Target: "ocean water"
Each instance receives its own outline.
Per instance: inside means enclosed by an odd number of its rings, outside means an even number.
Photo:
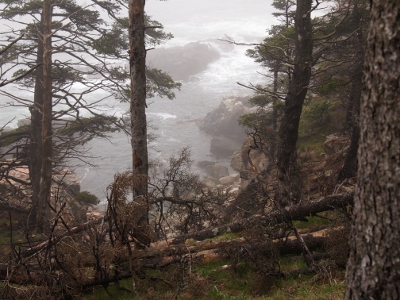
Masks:
[[[251,59],[244,55],[249,46],[235,46],[232,51],[221,51],[221,58],[208,66],[204,72],[190,77],[188,81],[182,83],[182,90],[176,92],[176,99],[172,100],[155,98],[150,100],[147,116],[151,126],[158,128],[148,130],[156,135],[157,139],[150,143],[150,159],[157,159],[166,163],[169,157],[184,147],[189,146],[191,149],[195,172],[202,172],[194,166],[197,161],[212,160],[229,167],[229,159],[216,159],[209,151],[211,137],[200,131],[196,124],[196,120],[203,118],[207,113],[218,106],[224,96],[232,94],[243,95],[251,94],[251,91],[239,86],[236,82],[247,83],[264,83],[266,79],[260,73],[267,72]],[[191,42],[206,40],[219,50],[219,45],[211,41],[228,36],[238,42],[255,43],[260,42],[266,35],[266,29],[275,22],[272,13],[271,0],[202,0],[170,0],[166,1],[146,0],[146,12],[165,26],[165,31],[173,33],[175,38],[162,45],[164,47],[181,46]],[[90,191],[104,201],[106,188],[112,182],[114,174],[128,170],[131,164],[130,139],[123,133],[115,133],[107,140],[92,140],[83,150],[94,157],[89,161],[98,167],[86,166],[77,160],[71,162],[71,167],[81,180],[81,189]],[[25,107],[11,106],[13,100],[0,96],[0,126],[10,120],[9,127],[16,127],[18,119],[30,116]],[[120,116],[129,109],[129,104],[119,102],[113,99],[108,99],[106,104],[98,108]],[[31,94],[14,86],[8,86],[10,93],[29,98]],[[79,89],[78,84],[74,89]]]

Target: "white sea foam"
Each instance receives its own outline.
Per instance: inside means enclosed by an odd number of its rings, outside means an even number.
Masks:
[[[146,114],[151,115],[152,115],[162,119],[164,120],[171,119],[175,119],[178,117],[175,115],[163,112],[150,112]]]

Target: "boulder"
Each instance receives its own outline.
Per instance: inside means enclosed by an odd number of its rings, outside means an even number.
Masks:
[[[241,148],[241,144],[239,142],[226,137],[216,137],[211,140],[210,148],[210,152],[216,156],[219,157],[228,157],[234,154],[234,152]]]
[[[219,136],[224,136],[238,141],[242,141],[246,135],[244,128],[238,124],[238,120],[241,115],[252,112],[253,110],[248,101],[250,97],[246,96],[240,96],[230,95],[224,97],[219,106],[219,107],[210,112],[200,121],[198,123],[199,128],[210,135]]]
[[[240,175],[237,173],[234,174],[220,178],[219,181],[222,185],[228,186],[232,185],[240,180]]]
[[[192,42],[182,46],[166,48],[158,48],[148,52],[147,58],[150,68],[155,67],[153,68],[161,69],[166,72],[175,80],[186,80],[191,76],[199,73],[207,69],[208,64],[212,63],[220,58],[220,52],[209,43],[199,42]]]
[[[216,184],[213,179],[207,177],[202,180],[203,185],[207,188],[211,190],[212,189],[216,188]]]
[[[229,175],[228,168],[224,166],[220,165],[210,165],[205,168],[205,169],[208,175],[209,175],[215,178],[219,179],[221,178]]]
[[[332,134],[327,136],[323,146],[324,149],[327,154],[330,155],[337,153],[344,150],[349,144],[349,139],[345,137],[341,137],[334,134]]]

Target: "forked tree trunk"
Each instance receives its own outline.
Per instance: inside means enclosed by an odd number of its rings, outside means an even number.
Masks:
[[[357,188],[355,194],[354,217],[354,224],[350,241],[350,254],[347,267],[345,299],[400,299],[400,121],[400,2],[391,0],[372,0],[371,19],[367,41],[363,95],[361,100],[360,125],[360,138]]]
[[[297,0],[297,5],[295,17],[295,30],[296,34],[295,49],[295,55],[293,75],[285,101],[284,115],[279,130],[279,139],[277,155],[277,163],[279,171],[279,178],[281,185],[280,195],[278,200],[283,204],[286,202],[295,202],[300,200],[301,181],[296,164],[296,147],[300,117],[304,101],[307,93],[311,75],[313,42],[312,37],[311,10],[312,0]]]

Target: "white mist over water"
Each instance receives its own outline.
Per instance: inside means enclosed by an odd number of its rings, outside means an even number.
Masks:
[[[250,46],[234,46],[233,51],[221,51],[221,58],[209,65],[205,71],[190,77],[188,81],[183,83],[181,91],[176,91],[176,99],[172,100],[155,98],[150,100],[147,115],[149,123],[159,129],[149,131],[159,137],[150,144],[150,159],[158,159],[165,162],[172,154],[176,154],[183,147],[190,146],[194,162],[194,171],[200,171],[195,167],[196,161],[209,160],[229,166],[229,159],[217,159],[210,154],[209,149],[211,137],[198,130],[195,121],[202,118],[210,111],[219,105],[224,95],[233,94],[252,94],[249,90],[239,86],[235,82],[250,83],[264,83],[265,78],[258,73],[266,71],[244,54]],[[238,42],[255,43],[260,42],[266,35],[266,31],[273,23],[271,0],[170,0],[166,1],[146,0],[146,13],[163,24],[166,32],[170,32],[176,37],[160,47],[182,46],[190,42],[206,41],[218,49],[218,45],[212,42],[227,35]],[[85,148],[87,153],[95,157],[91,162],[99,167],[79,166],[73,169],[81,181],[81,190],[88,190],[104,201],[106,188],[112,181],[115,173],[130,169],[132,157],[129,138],[123,133],[114,133],[109,140],[92,140]],[[109,99],[102,108],[112,114],[120,115],[129,110],[129,104]],[[1,123],[15,115],[19,118],[28,117],[29,113],[25,107],[20,111],[4,112],[5,108],[0,110]],[[15,89],[15,93],[27,93]],[[11,125],[16,126],[16,121]],[[111,111],[109,107],[114,107]]]

